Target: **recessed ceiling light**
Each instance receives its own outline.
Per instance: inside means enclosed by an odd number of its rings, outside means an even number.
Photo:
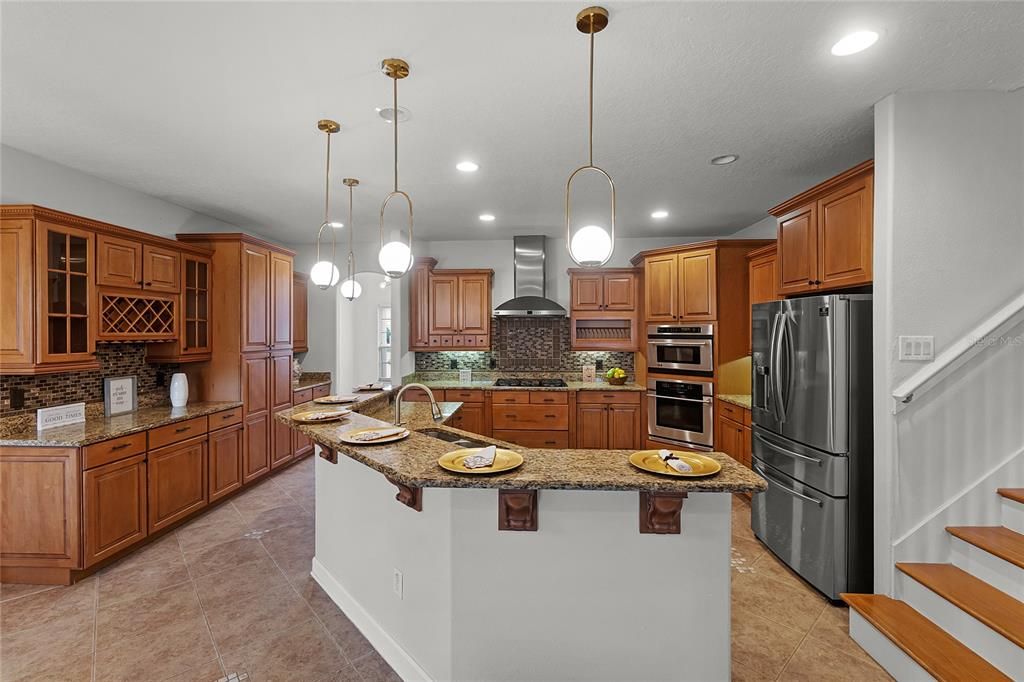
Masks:
[[[728,155],[723,155],[712,158],[709,162],[713,165],[727,165],[732,163],[738,160],[738,155],[732,154],[726,154]]]
[[[472,161],[465,160],[467,161],[462,161],[456,164],[457,170],[468,173],[477,171],[479,168],[478,164]]]
[[[492,214],[486,213],[479,215],[479,220],[486,222],[491,222],[495,220],[495,216]]]
[[[375,110],[380,117],[387,123],[394,123],[394,108],[390,106],[386,107],[376,107]],[[398,122],[404,122],[409,120],[411,116],[409,110],[404,107],[398,106]]]
[[[842,38],[832,46],[831,53],[836,56],[848,56],[862,51],[872,46],[878,40],[879,34],[873,31],[864,30],[848,34]]]
[[[664,210],[656,210],[651,213],[651,218],[658,219],[662,219],[668,217],[668,211]]]

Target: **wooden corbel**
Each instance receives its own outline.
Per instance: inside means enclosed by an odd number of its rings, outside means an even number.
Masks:
[[[386,478],[389,482],[397,487],[398,491],[395,498],[399,502],[416,511],[422,511],[422,488],[409,486],[398,482],[390,478]]]
[[[498,529],[516,531],[537,531],[538,525],[537,490],[511,489],[498,489]]]
[[[640,491],[639,496],[639,533],[644,534],[681,534],[681,512],[684,500],[688,493],[669,493]]]
[[[320,457],[333,464],[337,464],[338,460],[337,452],[332,448],[321,445],[316,445],[319,457]]]

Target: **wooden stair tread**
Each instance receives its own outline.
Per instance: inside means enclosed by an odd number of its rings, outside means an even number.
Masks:
[[[951,564],[945,563],[896,563],[897,568],[904,573],[1019,646],[1024,648],[1024,604],[980,579]]]
[[[1003,497],[1014,501],[1020,503],[1024,504],[1024,488],[1000,488],[996,492]]]
[[[1003,526],[954,526],[945,528],[947,532],[994,555],[1019,567],[1024,569],[1024,536]]]
[[[858,594],[841,594],[843,600],[937,680],[975,680],[979,681],[1010,680],[1008,677],[921,614],[905,603],[882,595]]]

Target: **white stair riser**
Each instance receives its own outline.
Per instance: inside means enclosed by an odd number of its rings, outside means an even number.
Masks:
[[[909,605],[1001,671],[1010,676],[1024,670],[1024,650],[944,598],[902,572],[898,576],[902,599]]]
[[[1024,534],[1024,504],[1006,498],[1002,498],[1001,515],[1002,525],[1018,533]]]
[[[954,565],[1013,597],[1024,602],[1024,570],[981,549],[954,536],[950,536],[951,540],[951,558]]]
[[[853,609],[849,610],[849,631],[851,638],[855,641],[898,682],[923,682],[935,679],[907,654]]]

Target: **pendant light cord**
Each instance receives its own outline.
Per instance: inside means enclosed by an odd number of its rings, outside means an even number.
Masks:
[[[589,165],[593,167],[593,112],[594,108],[593,104],[594,78],[594,46],[595,42],[594,21],[594,15],[591,13],[590,20],[589,45]]]
[[[397,89],[398,78],[393,78],[393,129],[394,151],[394,191],[398,192],[398,126],[399,112],[397,102]]]
[[[326,162],[325,185],[325,200],[324,223],[328,222],[329,217],[330,183],[331,134],[327,132],[327,147]]]

